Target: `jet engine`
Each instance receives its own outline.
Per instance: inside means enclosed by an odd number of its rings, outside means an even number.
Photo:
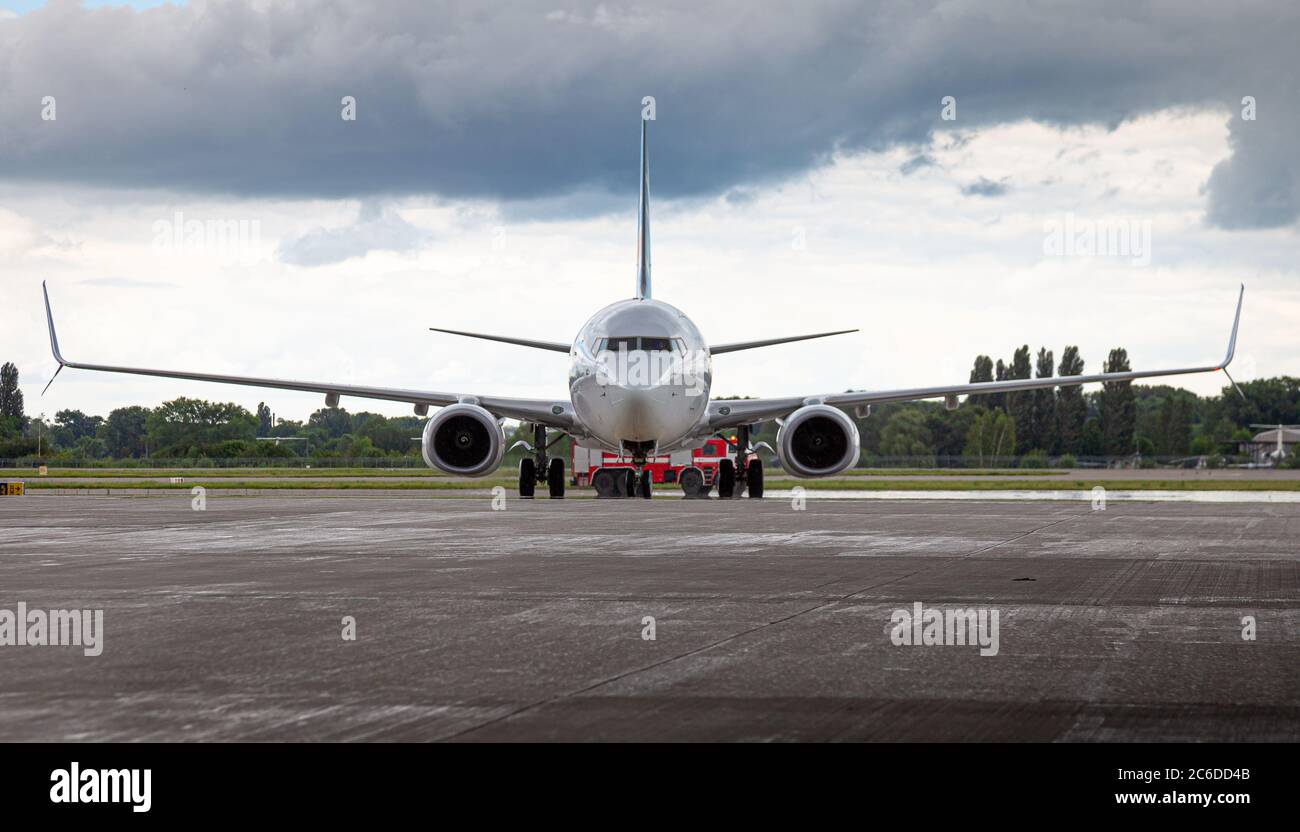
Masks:
[[[461,403],[444,407],[426,424],[422,436],[422,454],[426,463],[447,473],[460,476],[477,477],[489,475],[499,467],[505,454],[505,436],[500,422],[488,411],[477,405]]]
[[[798,477],[812,478],[830,476],[843,472],[854,465],[859,459],[859,435],[855,422],[839,409],[825,405],[808,405],[797,410],[785,419],[777,434],[777,454],[784,470]]]

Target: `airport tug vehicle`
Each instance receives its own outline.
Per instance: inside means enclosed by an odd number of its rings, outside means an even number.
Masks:
[[[744,468],[737,468],[736,462],[728,457],[731,448],[736,445],[736,436],[710,438],[701,447],[648,458],[642,469],[649,472],[651,484],[679,484],[684,495],[689,498],[707,497],[715,485],[719,486],[719,497],[724,495],[720,473],[724,469],[730,469],[729,480],[733,487],[725,496],[739,496],[739,490],[747,491],[750,496],[762,496],[762,464],[755,452],[748,453]],[[631,457],[611,451],[585,448],[573,443],[571,447],[571,469],[573,473],[570,483],[576,486],[592,486],[599,495],[609,497],[618,496],[619,486],[624,488],[622,496],[633,496],[626,493],[627,470],[636,470]],[[746,479],[752,475],[756,481],[752,486]]]

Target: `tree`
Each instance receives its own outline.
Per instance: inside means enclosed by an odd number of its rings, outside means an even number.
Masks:
[[[303,423],[301,422],[280,418],[275,422],[270,435],[277,437],[295,437],[300,435],[304,427]]]
[[[1067,453],[1077,455],[1083,453],[1082,440],[1088,410],[1082,387],[1075,385],[1058,388],[1056,404],[1057,441],[1053,450],[1058,453]],[[1063,351],[1058,370],[1058,376],[1082,375],[1085,364],[1079,355],[1077,346],[1067,346]]]
[[[76,442],[74,446],[76,456],[83,458],[89,458],[94,459],[103,458],[107,453],[106,445],[103,441],[93,436],[82,436]]]
[[[1158,420],[1159,428],[1156,445],[1157,453],[1164,455],[1177,456],[1184,456],[1190,451],[1192,418],[1194,404],[1189,395],[1183,391],[1176,391],[1166,399],[1160,407]]]
[[[1104,454],[1111,456],[1124,456],[1133,453],[1136,409],[1131,382],[1105,382],[1099,399],[1099,405]],[[1126,351],[1122,347],[1111,350],[1103,368],[1104,372],[1126,372],[1131,369]]]
[[[24,401],[22,392],[19,388],[19,375],[16,366],[12,363],[7,362],[0,367],[0,419],[10,419],[14,430],[21,431],[25,424]]]
[[[1232,387],[1225,387],[1217,403],[1217,414],[1240,426],[1247,426],[1252,423],[1285,424],[1300,424],[1300,379],[1284,376],[1275,378],[1262,379],[1241,383],[1240,387],[1245,394],[1243,399]]]
[[[400,417],[391,419],[378,415],[371,414],[359,429],[354,429],[354,435],[368,437],[374,446],[386,452],[402,454],[413,453],[419,449],[419,443],[411,440],[421,435],[423,425],[418,417]],[[528,438],[531,443],[531,432]]]
[[[975,360],[969,379],[969,383],[980,383],[993,381],[993,363],[991,357],[984,355],[978,355]],[[967,398],[966,405],[972,406],[977,405],[988,406],[989,395],[972,395]]]
[[[1052,388],[1031,391],[1031,426],[1032,434],[1029,440],[1021,443],[1023,448],[1050,451],[1055,441],[1056,431],[1055,394]],[[1044,347],[1037,353],[1036,378],[1050,378],[1053,374],[1053,353]]]
[[[205,445],[240,439],[252,440],[256,437],[257,418],[240,405],[233,403],[217,403],[183,397],[163,403],[147,416],[147,433],[152,447],[162,450],[168,449],[188,455],[191,447],[201,448]]]
[[[349,434],[342,438],[340,451],[343,455],[356,459],[383,456],[377,450],[370,438],[365,436],[356,436]]]
[[[901,409],[891,417],[881,432],[881,442],[880,446],[882,455],[893,457],[932,457],[934,453],[931,434],[926,425],[924,413],[916,408]]]
[[[1014,421],[1017,439],[1028,449],[1033,441],[1033,390],[1006,394],[1006,410]],[[1011,365],[1007,372],[1007,379],[1029,379],[1031,375],[1031,360],[1029,348],[1027,344],[1015,351]]]
[[[991,408],[997,408],[1005,410],[1006,404],[1006,393],[995,393],[987,395],[987,406]],[[994,380],[1001,381],[1008,379],[1008,368],[1004,362],[1000,359],[996,362]]]
[[[258,436],[266,437],[271,435],[272,427],[272,414],[270,408],[263,402],[259,402],[256,412],[256,416],[258,421]]]
[[[100,428],[97,435],[103,441],[108,455],[116,458],[137,457],[144,456],[147,448],[148,420],[150,409],[139,406],[132,406],[113,410]]]
[[[1080,442],[1081,454],[1085,456],[1099,457],[1105,455],[1105,442],[1099,418],[1088,418],[1085,423]]]
[[[79,410],[71,409],[56,411],[55,423],[52,440],[61,448],[71,448],[83,437],[94,437],[103,422],[103,418],[98,416],[89,416]]]
[[[351,418],[346,410],[338,407],[320,409],[311,414],[308,421],[308,427],[321,429],[329,438],[336,439],[351,431],[352,427]]]
[[[987,412],[987,408],[977,404],[975,407],[963,406],[950,412],[941,406],[928,402],[924,404],[926,416],[926,425],[932,436],[932,446],[937,456],[956,457],[963,455],[967,434],[975,419],[981,414]]]
[[[965,456],[975,458],[981,467],[985,467],[996,464],[998,458],[1014,455],[1016,446],[1014,420],[1001,410],[990,410],[976,417],[967,435]]]

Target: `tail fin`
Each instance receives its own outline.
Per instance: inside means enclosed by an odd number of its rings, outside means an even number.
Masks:
[[[651,274],[649,206],[648,158],[647,135],[648,119],[643,116],[641,136],[641,159],[638,234],[638,254],[636,299],[651,299]]]

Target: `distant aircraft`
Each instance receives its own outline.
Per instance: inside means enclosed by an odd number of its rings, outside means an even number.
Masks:
[[[647,120],[642,120],[637,259],[634,297],[605,306],[586,322],[571,343],[430,328],[436,331],[569,354],[568,398],[530,399],[112,366],[66,361],[59,350],[47,290],[45,300],[52,351],[61,371],[63,367],[324,393],[327,406],[336,406],[342,396],[413,403],[416,415],[427,415],[431,406],[442,408],[425,424],[421,439],[425,463],[450,474],[473,477],[489,475],[499,467],[507,451],[503,422],[510,418],[532,425],[533,441],[519,467],[519,496],[532,498],[537,484],[546,483],[551,497],[563,497],[566,479],[563,459],[548,456],[547,449],[564,434],[583,447],[610,449],[630,459],[634,467],[602,468],[591,477],[598,497],[652,496],[648,457],[701,447],[709,437],[724,436],[735,455],[721,463],[715,480],[719,497],[729,498],[743,491],[756,498],[763,496],[763,463],[751,452],[750,429],[762,421],[779,421],[775,452],[785,472],[804,478],[828,477],[850,469],[859,459],[859,437],[855,419],[865,417],[873,404],[942,398],[949,409],[957,407],[958,396],[1019,391],[1225,370],[1233,357],[1244,291],[1241,287],[1226,356],[1219,364],[1197,367],[971,383],[847,393],[817,393],[776,398],[711,401],[712,356],[856,331],[849,330],[710,345],[683,311],[651,297],[651,273]],[[707,496],[703,473],[693,466],[683,471],[678,481],[687,497]]]
[[[1257,428],[1266,428],[1275,430],[1276,446],[1273,451],[1265,453],[1263,457],[1276,463],[1284,459],[1287,455],[1284,445],[1285,432],[1289,430],[1293,431],[1300,430],[1300,425],[1282,424],[1257,424],[1253,423],[1250,427]]]

